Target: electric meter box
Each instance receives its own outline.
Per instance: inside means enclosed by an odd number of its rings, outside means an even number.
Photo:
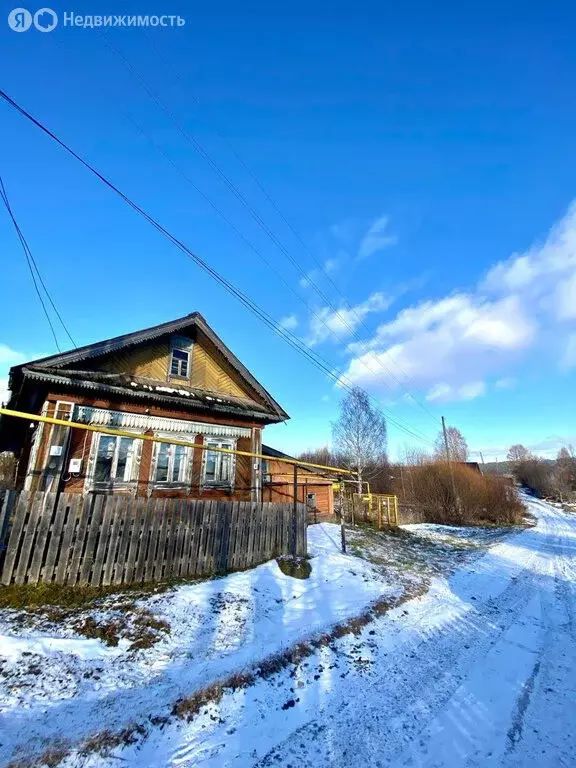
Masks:
[[[71,459],[69,463],[69,472],[73,474],[76,474],[81,472],[82,464],[82,460],[78,458],[74,459]]]

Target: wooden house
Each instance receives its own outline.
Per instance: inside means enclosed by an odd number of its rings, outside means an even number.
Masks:
[[[294,497],[294,477],[293,466],[277,459],[292,457],[266,445],[262,445],[262,452],[267,458],[262,461],[262,501],[283,502],[292,501]],[[316,511],[322,515],[334,515],[334,499],[333,484],[337,481],[337,477],[326,472],[298,465],[297,478],[297,498],[299,502],[306,503],[310,511]]]
[[[124,437],[7,417],[0,424],[0,449],[14,452],[19,461],[17,489],[84,493],[120,493],[138,496],[169,496],[260,501],[261,497],[261,462],[252,458],[138,439],[137,434],[155,435],[215,447],[260,452],[264,426],[288,419],[287,414],[213,331],[198,312],[180,319],[13,367],[10,372],[9,385],[12,395],[7,408],[97,426],[112,428],[136,435]]]

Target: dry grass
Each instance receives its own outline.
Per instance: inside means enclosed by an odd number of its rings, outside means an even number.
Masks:
[[[152,594],[161,593],[172,587],[175,583],[118,585],[102,587],[91,587],[63,585],[42,582],[37,585],[31,585],[27,584],[19,585],[0,586],[0,608],[23,609],[33,611],[44,611],[50,608],[75,609],[82,609],[117,594],[119,599],[126,598],[132,600]]]
[[[410,468],[413,492],[409,501],[416,504],[427,522],[456,525],[522,525],[525,510],[514,487],[510,486],[505,480],[496,476],[483,475],[465,466],[454,464],[452,468],[458,500],[454,499],[451,470],[447,463],[437,462],[429,462]]]
[[[123,614],[117,618],[105,621],[97,621],[91,615],[76,622],[71,626],[76,632],[89,638],[98,639],[109,646],[116,647],[121,637],[132,641],[127,651],[133,651],[150,648],[162,639],[163,634],[169,633],[170,629],[168,622],[158,618],[152,613],[135,605],[122,606]]]
[[[249,670],[224,679],[196,692],[192,696],[179,699],[172,709],[172,715],[180,719],[190,720],[200,713],[201,709],[206,706],[219,703],[226,692],[249,687],[259,679],[267,680],[290,666],[297,667],[302,661],[309,657],[319,648],[328,646],[338,639],[351,634],[358,636],[367,625],[393,608],[426,592],[427,587],[422,586],[405,593],[400,597],[391,599],[382,599],[375,602],[359,616],[335,625],[330,631],[315,636],[308,641],[298,643],[286,650],[268,657],[254,666]]]

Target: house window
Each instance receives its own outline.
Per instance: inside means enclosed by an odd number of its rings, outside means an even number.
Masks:
[[[206,444],[208,449],[205,450],[204,463],[203,484],[206,485],[232,486],[234,477],[234,455],[212,450],[209,448],[218,448],[233,449],[234,445],[233,441],[227,440],[208,440]]]
[[[172,350],[171,357],[170,374],[176,376],[188,378],[189,372],[189,359],[190,353],[185,350],[174,348]]]
[[[94,474],[94,485],[129,482],[135,479],[135,451],[136,441],[130,438],[107,435],[99,435]]]
[[[189,461],[189,449],[185,446],[160,443],[157,448],[156,465],[154,473],[154,481],[157,483],[185,483]]]

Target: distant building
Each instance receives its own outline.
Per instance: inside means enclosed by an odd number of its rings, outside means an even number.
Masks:
[[[268,457],[262,461],[262,501],[268,501],[281,502],[292,501],[294,496],[293,487],[293,467],[283,462],[278,461],[279,458],[294,458],[266,445],[262,445],[262,454]],[[319,514],[330,515],[334,514],[334,501],[333,484],[337,481],[337,477],[325,472],[298,465],[297,480],[297,493],[298,501],[306,503],[311,511],[316,510]]]
[[[455,463],[468,468],[480,474],[483,474],[480,464],[477,462],[471,461],[467,461],[465,462],[455,462]]]

